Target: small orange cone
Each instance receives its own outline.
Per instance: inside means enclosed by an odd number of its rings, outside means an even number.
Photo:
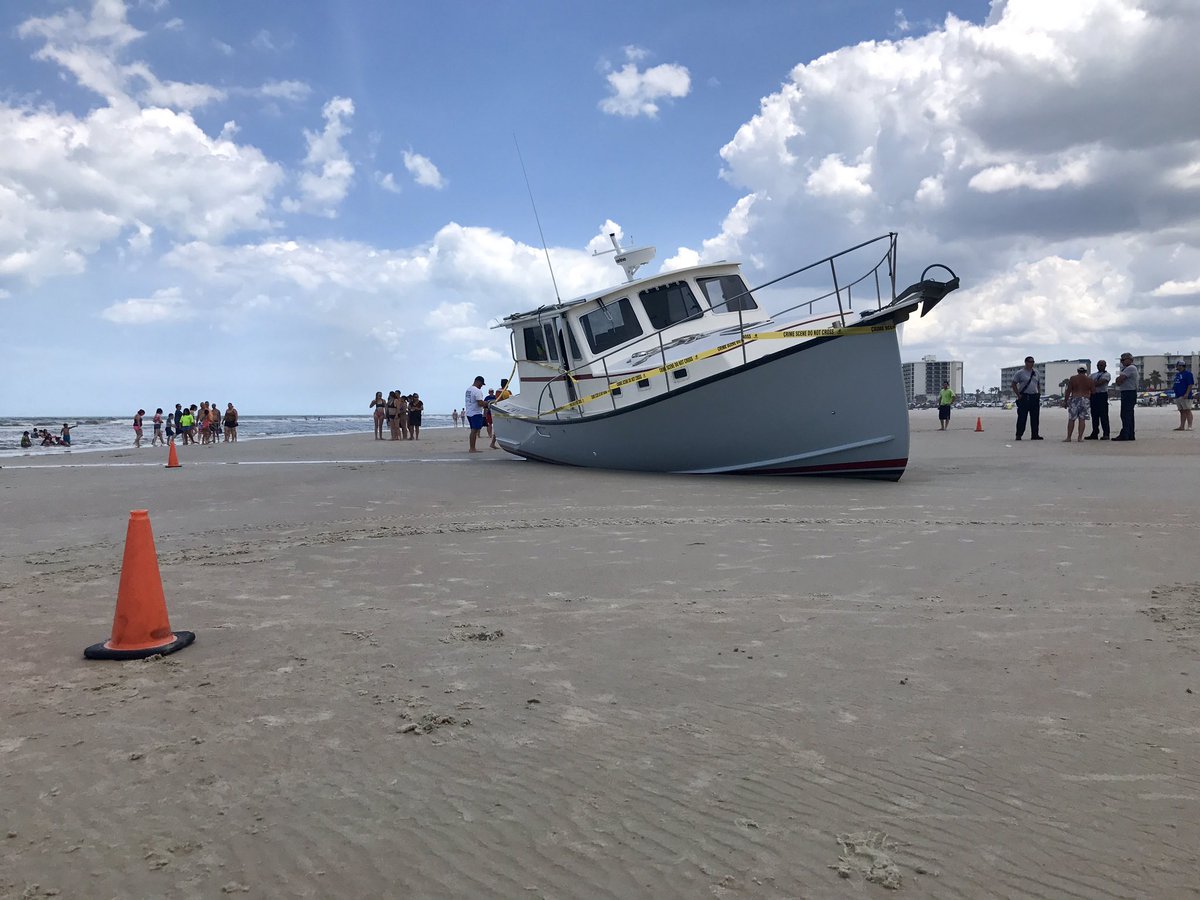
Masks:
[[[975,428],[975,432],[979,433],[984,431],[982,424],[981,417],[977,417],[977,423]]]
[[[175,444],[173,442],[169,444],[169,450],[168,461],[165,467],[170,468],[181,467],[181,463],[179,462]]]
[[[105,642],[92,645],[85,649],[84,657],[92,659],[129,660],[174,652],[194,642],[195,634],[187,631],[171,632],[148,512],[134,509],[130,516],[111,638]]]

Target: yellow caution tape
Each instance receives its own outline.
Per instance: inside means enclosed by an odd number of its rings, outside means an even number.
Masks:
[[[723,353],[755,340],[772,339],[790,339],[816,337],[838,337],[850,335],[866,335],[895,331],[895,324],[871,326],[855,326],[843,328],[810,329],[752,333],[745,336],[744,340],[735,340],[653,369],[647,370],[608,384],[608,388],[550,410],[543,415],[549,416],[578,407],[609,395],[618,389]],[[579,384],[570,374],[566,373],[574,383]]]

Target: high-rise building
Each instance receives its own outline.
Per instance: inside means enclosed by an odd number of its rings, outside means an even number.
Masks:
[[[952,390],[956,396],[961,396],[963,391],[963,361],[938,361],[935,356],[926,356],[919,361],[902,363],[902,371],[907,402],[911,403],[922,397],[931,402],[936,399],[944,381],[948,381]]]

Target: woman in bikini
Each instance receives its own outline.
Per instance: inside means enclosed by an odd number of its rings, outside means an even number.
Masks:
[[[237,442],[238,412],[232,403],[228,403],[224,416],[225,442]]]
[[[392,440],[403,439],[407,440],[409,436],[409,430],[407,424],[408,411],[407,398],[397,390],[395,403],[396,407],[392,430]]]
[[[383,440],[383,426],[385,418],[387,404],[381,391],[377,391],[374,399],[370,402],[369,407],[374,409],[374,418],[375,440]]]

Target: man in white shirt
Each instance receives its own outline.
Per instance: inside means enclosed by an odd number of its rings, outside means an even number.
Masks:
[[[1110,436],[1108,401],[1108,389],[1111,379],[1111,375],[1106,369],[1106,360],[1097,360],[1097,371],[1091,374],[1091,378],[1094,384],[1090,399],[1092,426],[1092,432],[1084,439],[1091,440],[1109,440]]]
[[[1133,362],[1132,355],[1127,352],[1121,355],[1120,360],[1121,369],[1115,381],[1120,393],[1120,406],[1121,430],[1118,436],[1111,440],[1115,441],[1135,441],[1135,428],[1134,415],[1136,404],[1139,373]]]
[[[1016,396],[1017,419],[1015,440],[1022,440],[1028,419],[1032,440],[1043,440],[1039,433],[1040,393],[1040,376],[1035,366],[1035,359],[1029,355],[1024,362],[1024,368],[1018,372],[1010,386]]]
[[[487,403],[482,389],[485,384],[484,376],[477,376],[474,380],[472,386],[467,388],[465,394],[464,413],[470,429],[469,442],[469,453],[483,452],[478,450],[476,445],[479,434],[484,426],[484,413]]]

